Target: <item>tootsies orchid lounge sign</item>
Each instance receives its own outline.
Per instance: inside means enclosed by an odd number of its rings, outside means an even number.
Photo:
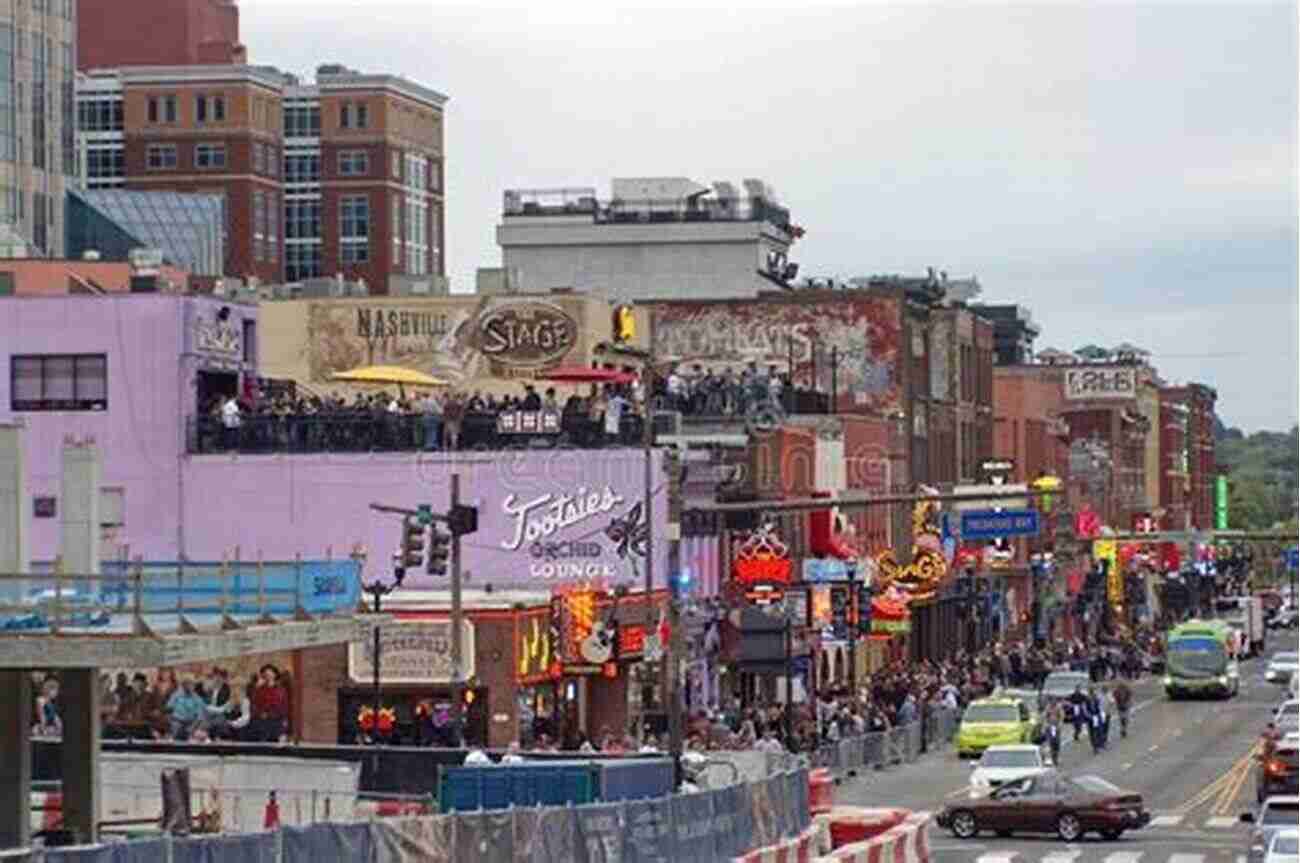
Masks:
[[[646,558],[651,552],[644,497],[644,454],[638,450],[620,450],[535,452],[518,454],[497,453],[492,460],[476,461],[471,472],[460,469],[462,499],[475,501],[479,509],[479,530],[462,541],[462,563],[469,588],[550,590],[556,586],[590,582],[607,589],[623,583],[636,590],[644,585]],[[655,582],[662,587],[666,564],[664,533],[661,528],[656,543]],[[662,483],[656,488],[653,502],[655,525],[666,521],[665,492]],[[446,587],[445,579],[421,575],[433,587]],[[663,474],[656,456],[652,476],[662,480]]]

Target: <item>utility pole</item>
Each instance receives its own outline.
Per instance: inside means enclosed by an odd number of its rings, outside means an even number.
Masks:
[[[462,571],[461,532],[453,527],[451,551],[451,694],[451,716],[456,745],[463,745],[463,704],[462,681],[463,660],[462,651],[463,612],[462,607]],[[460,473],[453,473],[450,478],[450,513],[456,513],[460,505]]]
[[[666,653],[669,726],[669,746],[675,769],[675,787],[680,785],[682,777],[683,729],[681,676],[685,647],[681,609],[685,597],[679,591],[669,590],[669,642]],[[668,471],[668,577],[684,587],[681,564],[682,472],[683,454],[672,446],[664,452]],[[647,559],[653,556],[652,552],[647,554]]]

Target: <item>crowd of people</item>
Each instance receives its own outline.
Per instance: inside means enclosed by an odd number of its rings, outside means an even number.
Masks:
[[[586,447],[633,444],[640,440],[646,397],[639,380],[626,383],[580,384],[563,396],[556,387],[525,382],[518,393],[500,395],[480,390],[431,390],[413,394],[382,392],[317,396],[286,389],[266,396],[254,389],[241,395],[215,396],[202,405],[191,444],[199,452],[234,451],[288,451],[292,452],[446,450],[495,447],[546,437],[568,445]],[[690,415],[724,416],[747,415],[771,405],[791,413],[826,413],[829,403],[825,395],[794,386],[773,364],[765,371],[752,362],[741,372],[708,370],[697,364],[687,371],[674,367],[656,378],[649,404],[654,411],[675,411]],[[502,428],[497,418],[514,411],[547,414],[555,419],[521,428]]]
[[[254,742],[284,742],[290,738],[290,685],[283,672],[268,663],[245,681],[233,681],[225,668],[212,667],[201,678],[162,667],[151,674],[121,671],[100,676],[100,718],[105,739],[169,740],[199,742],[218,740]],[[62,724],[51,719],[61,714],[57,677],[45,676],[35,709],[37,734],[56,737],[62,733]]]

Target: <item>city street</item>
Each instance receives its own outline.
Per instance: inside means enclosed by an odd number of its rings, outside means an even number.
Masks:
[[[1085,737],[1075,744],[1067,731],[1061,759],[1063,770],[1073,775],[1095,774],[1123,788],[1141,793],[1154,818],[1149,826],[1110,843],[1091,833],[1078,843],[1065,843],[1054,836],[1014,836],[1003,839],[985,831],[971,841],[959,840],[946,830],[932,829],[933,863],[1011,863],[1206,863],[1245,860],[1248,828],[1238,822],[1239,815],[1255,804],[1255,761],[1248,757],[1282,692],[1262,679],[1263,661],[1243,662],[1241,694],[1229,701],[1168,701],[1155,678],[1148,678],[1137,685],[1128,739],[1119,739],[1117,722],[1113,725],[1109,749],[1093,756]],[[900,806],[916,810],[938,811],[945,801],[965,797],[972,761],[958,759],[950,748],[905,767],[876,772],[844,782],[837,790],[837,803],[872,806]]]

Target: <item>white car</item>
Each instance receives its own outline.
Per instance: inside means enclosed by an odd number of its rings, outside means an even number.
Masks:
[[[1300,700],[1291,699],[1283,703],[1276,711],[1273,718],[1274,723],[1278,725],[1294,725],[1300,717]]]
[[[1293,652],[1280,652],[1273,655],[1270,659],[1265,672],[1265,681],[1284,685],[1289,683],[1300,667],[1300,654]]]
[[[1045,763],[1041,750],[1038,746],[1027,744],[989,746],[984,752],[979,761],[974,764],[970,784],[970,796],[975,797],[984,796],[1003,784],[1042,774],[1050,771],[1050,767]]]
[[[1281,830],[1274,834],[1265,854],[1264,863],[1300,863],[1300,829]]]

